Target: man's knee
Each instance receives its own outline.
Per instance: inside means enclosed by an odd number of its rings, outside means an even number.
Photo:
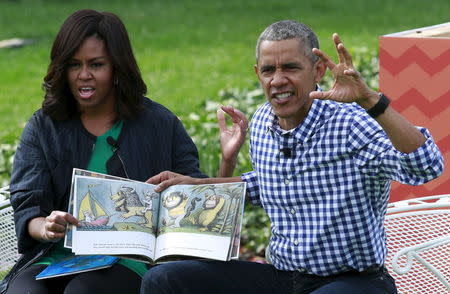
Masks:
[[[173,263],[163,264],[154,266],[147,271],[142,280],[141,289],[141,293],[171,293],[171,288],[172,290],[176,287],[175,283],[182,283],[183,278],[181,266],[177,265]]]

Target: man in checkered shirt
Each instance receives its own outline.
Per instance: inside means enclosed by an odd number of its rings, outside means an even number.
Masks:
[[[172,184],[187,183],[199,184],[245,180],[250,201],[263,207],[270,217],[272,235],[267,252],[271,264],[261,264],[242,261],[223,262],[215,261],[186,261],[164,264],[152,268],[143,279],[141,293],[396,293],[395,283],[383,265],[387,253],[383,223],[389,196],[390,184],[392,180],[411,185],[420,185],[439,176],[443,169],[443,159],[429,132],[423,128],[415,127],[389,106],[389,101],[385,96],[370,89],[353,66],[351,57],[336,33],[332,36],[340,62],[335,63],[319,49],[317,38],[313,31],[305,25],[294,21],[282,21],[270,25],[261,35],[257,44],[255,70],[268,101],[257,110],[252,119],[250,130],[250,154],[254,170],[239,177],[216,179],[194,179],[166,172],[148,180],[153,183],[160,183],[160,190]],[[223,114],[219,115],[223,158],[236,157],[245,133],[246,119],[238,110],[223,108],[233,119],[234,125],[230,130],[225,125]],[[330,69],[336,81],[330,91],[321,91],[317,85],[325,74],[326,68]]]

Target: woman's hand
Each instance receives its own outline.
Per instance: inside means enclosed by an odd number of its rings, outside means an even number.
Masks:
[[[46,217],[38,217],[33,219],[29,221],[28,225],[28,229],[31,236],[35,239],[40,241],[49,242],[56,242],[62,239],[65,235],[67,225],[71,224],[76,226],[80,225],[77,219],[69,213],[61,211],[52,211],[50,215]]]

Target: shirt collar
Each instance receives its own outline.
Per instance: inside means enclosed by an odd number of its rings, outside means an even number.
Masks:
[[[272,108],[267,116],[266,125],[267,132],[271,132],[272,134],[283,135],[290,133],[300,142],[305,142],[309,140],[311,136],[315,131],[316,126],[317,126],[324,111],[325,105],[326,104],[323,100],[317,99],[313,99],[310,110],[305,118],[298,126],[293,129],[289,130],[283,130],[279,125],[278,121],[278,117],[274,114]],[[322,90],[318,84],[315,89],[322,92]]]

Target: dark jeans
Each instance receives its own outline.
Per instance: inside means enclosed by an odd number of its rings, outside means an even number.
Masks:
[[[304,274],[297,271],[282,271],[275,269],[272,265],[241,261],[234,261],[228,262],[196,260],[192,261],[180,261],[167,263],[155,266],[148,271],[144,277],[141,288],[141,294],[155,294],[210,293],[214,294],[229,293],[244,294],[284,293],[297,294],[310,293],[319,294],[323,293],[332,294],[342,293],[347,294],[352,293],[365,294],[385,294],[397,293],[394,280],[383,267],[371,273],[360,274],[356,272],[352,272],[326,277]]]
[[[140,276],[131,270],[117,263],[110,268],[86,272],[78,274],[64,276],[40,280],[35,280],[35,276],[47,266],[43,265],[32,265],[21,272],[11,281],[6,294],[19,294],[30,293],[37,294],[62,293],[66,294],[95,293],[95,294],[106,293],[110,294],[115,293],[119,294],[126,293],[139,293],[139,289],[141,280]]]

